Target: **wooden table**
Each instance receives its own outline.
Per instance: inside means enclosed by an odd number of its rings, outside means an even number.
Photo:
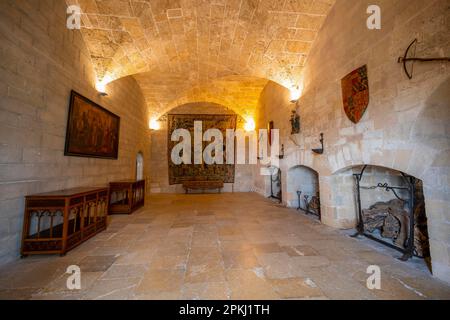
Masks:
[[[122,180],[124,181],[110,182],[110,197],[109,214],[130,214],[145,204],[145,180]]]
[[[25,199],[25,208],[22,239],[21,256],[25,257],[30,254],[58,254],[63,255],[67,252],[98,233],[106,229],[107,212],[108,204],[108,187],[98,187],[96,188],[76,188],[27,196]]]

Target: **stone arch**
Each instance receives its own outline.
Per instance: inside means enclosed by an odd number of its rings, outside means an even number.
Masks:
[[[314,196],[318,197],[319,193],[319,173],[315,170],[309,167],[302,165],[297,165],[287,170],[286,185],[286,196],[285,200],[288,207],[295,208],[300,208],[298,207],[306,208],[306,204],[303,197],[306,195],[311,199]],[[297,192],[301,192],[300,204],[299,199]]]
[[[352,165],[346,166],[334,172],[324,180],[327,182],[330,193],[329,197],[327,197],[328,201],[325,200],[323,204],[326,205],[325,211],[328,213],[324,215],[324,221],[330,225],[345,229],[352,229],[356,224],[357,220],[357,216],[355,213],[357,212],[354,174],[359,174],[365,165],[367,167],[366,172],[372,170],[377,172],[376,176],[383,178],[390,175],[386,173],[387,171],[391,176],[398,175],[402,173],[423,181],[423,187],[425,191],[425,181],[420,177],[414,176],[414,174],[376,163],[365,164],[364,162]],[[391,179],[395,184],[395,179]],[[386,175],[381,174],[385,171]]]
[[[145,97],[153,118],[157,118],[175,108],[184,104],[202,101],[206,101],[226,106],[244,118],[254,117],[257,109],[260,95],[262,91],[269,81],[268,79],[249,76],[230,76],[218,78],[207,82],[195,85],[191,85],[182,78],[173,79],[172,77],[162,78],[154,78],[154,75],[144,74],[139,74],[134,76],[139,84]],[[166,94],[157,94],[163,92]]]
[[[221,77],[199,83],[190,83],[186,76],[146,72],[142,72],[127,76],[118,78],[108,83],[107,91],[109,91],[113,84],[125,78],[130,77],[134,79],[138,84],[146,101],[151,119],[159,119],[160,117],[181,105],[205,101],[226,106],[245,119],[251,119],[256,120],[258,113],[259,103],[261,94],[269,83],[275,83],[287,89],[283,84],[261,77],[246,75],[233,75]]]
[[[430,263],[429,245],[428,238],[429,230],[427,221],[426,206],[427,200],[424,194],[423,184],[422,180],[412,176],[413,180],[409,180],[409,175],[395,169],[373,165],[357,165],[341,169],[334,173],[331,178],[331,200],[332,208],[329,208],[338,222],[339,223],[349,228],[355,228],[359,220],[359,204],[360,202],[362,212],[369,212],[364,210],[380,208],[380,206],[387,205],[398,212],[409,209],[407,199],[414,198],[415,204],[413,211],[415,218],[415,237],[416,253],[420,256],[425,256],[427,263]],[[402,246],[407,238],[409,227],[409,221],[408,216],[402,216],[404,219],[399,226],[403,232],[404,238],[388,238],[390,237],[382,234],[383,230],[383,226],[379,226],[372,235],[387,242],[391,241],[398,246]],[[409,188],[411,181],[413,183],[415,191],[413,197],[407,189],[398,189],[401,188]],[[358,181],[360,185],[360,193],[357,192],[357,178],[358,175],[362,178]],[[397,188],[394,192],[382,186],[384,185]],[[405,202],[399,199],[407,200]]]

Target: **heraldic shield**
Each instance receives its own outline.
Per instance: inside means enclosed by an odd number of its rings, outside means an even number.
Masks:
[[[359,122],[364,114],[366,110],[369,103],[369,86],[368,81],[367,66],[365,65],[353,71],[341,80],[342,92],[344,107],[345,112],[348,118],[355,124]]]

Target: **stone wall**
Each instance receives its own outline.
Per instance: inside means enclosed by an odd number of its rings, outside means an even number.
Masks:
[[[449,179],[450,173],[449,100],[450,84],[449,77],[450,66],[445,63],[415,63],[413,80],[408,79],[396,59],[404,54],[406,48],[415,37],[419,39],[416,56],[450,56],[449,11],[448,0],[423,1],[417,0],[377,1],[382,11],[382,30],[368,30],[366,26],[367,7],[374,2],[365,0],[355,1],[338,0],[319,33],[305,66],[303,94],[296,107],[301,117],[301,133],[295,136],[285,135],[282,140],[286,147],[286,155],[281,164],[283,175],[283,194],[286,195],[286,173],[290,168],[300,165],[311,167],[319,173],[323,223],[337,228],[353,228],[356,222],[355,208],[343,207],[339,203],[351,201],[351,170],[344,170],[364,163],[401,171],[423,180],[427,215],[428,215],[433,272],[435,276],[450,282],[450,196]],[[368,66],[370,101],[368,109],[360,122],[356,125],[346,118],[343,108],[340,80],[348,73],[364,64]],[[273,84],[271,90],[267,86],[262,95],[260,104],[266,108],[262,113],[276,117],[283,112],[283,120],[275,125],[281,129],[290,127],[289,118],[292,107],[285,91]],[[310,149],[319,147],[319,135],[322,131],[325,137],[325,152],[322,156],[313,154]],[[261,181],[255,180],[256,190],[260,189]]]
[[[289,116],[293,105],[291,105],[289,101],[290,97],[290,92],[284,87],[274,82],[270,81],[263,90],[260,96],[255,122],[258,129],[267,129],[269,121],[273,121],[274,125],[274,129],[278,129],[281,138],[287,139],[291,131],[289,121]],[[253,166],[254,186],[254,191],[255,191],[265,196],[270,196],[270,178],[263,174],[265,171],[260,169],[267,166],[256,165],[258,166]],[[286,175],[282,172],[283,176],[281,180],[285,181]],[[281,163],[274,163],[275,166],[279,167]],[[279,147],[286,142],[283,140]]]
[[[160,121],[161,126],[160,130],[152,131],[152,142],[151,161],[152,173],[150,177],[151,185],[150,191],[154,193],[180,193],[185,192],[181,185],[169,185],[168,176],[168,160],[167,143],[168,141],[167,120]],[[221,105],[211,103],[198,102],[196,103],[189,103],[178,107],[171,110],[170,113],[177,114],[234,114],[233,111]],[[248,165],[236,165],[235,172],[235,183],[231,184],[225,184],[223,192],[248,192],[252,190],[253,185],[252,166]],[[242,129],[244,124],[244,119],[238,115],[237,127]]]
[[[94,88],[95,76],[90,58],[79,31],[71,31],[66,28],[66,7],[64,1],[49,0],[45,1],[25,0],[21,1],[3,0],[0,4],[0,41],[2,45],[0,51],[0,157],[0,265],[19,256],[25,195],[71,187],[106,184],[108,181],[134,177],[136,156],[140,150],[148,164],[150,138],[147,121],[148,117],[144,99],[134,79],[129,77],[116,81],[108,86],[108,97],[101,97]],[[72,88],[121,117],[119,160],[106,160],[63,156],[70,92]],[[146,163],[144,176],[148,176],[148,167]]]

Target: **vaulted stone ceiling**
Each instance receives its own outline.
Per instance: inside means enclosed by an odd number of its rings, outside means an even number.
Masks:
[[[275,81],[289,88],[299,83],[303,66],[316,35],[335,0],[67,0],[71,4],[79,4],[82,10],[82,33],[90,53],[99,81],[106,77],[109,81],[133,74],[144,92],[147,102],[153,113],[159,114],[177,101],[182,100],[196,92],[203,92],[203,96],[212,95],[225,91],[223,85],[237,88],[242,83],[254,89],[261,87],[262,79]],[[239,75],[248,77],[244,79],[232,78]],[[250,102],[256,106],[257,100]],[[219,84],[219,88],[210,87]]]

